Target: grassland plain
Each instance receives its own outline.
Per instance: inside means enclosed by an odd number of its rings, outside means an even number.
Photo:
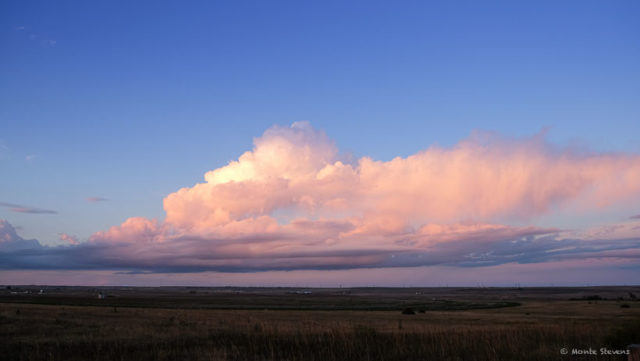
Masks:
[[[626,360],[625,355],[571,355],[571,350],[624,350],[629,343],[640,343],[640,304],[630,296],[640,294],[640,287],[564,288],[419,288],[375,289],[195,288],[14,287],[0,291],[0,359],[7,360],[440,360]],[[410,307],[416,314],[401,314]],[[569,355],[560,354],[565,348]]]

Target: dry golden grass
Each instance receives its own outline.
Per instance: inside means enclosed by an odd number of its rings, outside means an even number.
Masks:
[[[335,361],[358,360],[557,360],[578,358],[559,354],[562,348],[625,348],[628,343],[640,343],[640,304],[630,295],[640,293],[639,287],[554,288],[453,288],[411,289],[407,288],[315,289],[309,294],[292,289],[248,288],[118,288],[52,287],[40,296],[36,286],[0,290],[0,360],[322,360]],[[581,360],[624,360],[617,356],[577,356]],[[400,311],[408,307],[427,311],[404,316]],[[509,301],[519,302],[521,306],[485,309],[477,308],[518,304]],[[99,301],[96,294],[103,291],[108,297]],[[591,302],[587,298],[608,298]]]
[[[16,303],[0,303],[0,359],[15,360],[300,360],[547,360],[577,359],[559,354],[561,348],[601,348],[624,349],[629,342],[640,342],[640,302],[599,301],[599,302],[556,300],[524,300],[519,307],[458,311],[431,311],[404,316],[398,311],[245,310],[77,306]],[[625,360],[623,356],[579,356],[580,360]],[[630,304],[629,308],[619,307],[624,303]]]

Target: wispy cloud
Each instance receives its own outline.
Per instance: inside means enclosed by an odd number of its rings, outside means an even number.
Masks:
[[[632,216],[631,215],[630,219],[640,219],[640,214]]]
[[[21,25],[19,26],[14,26],[13,29],[16,33],[22,33],[24,37],[28,34],[27,38],[32,42],[39,43],[42,47],[47,48],[51,48],[56,46],[57,41],[49,36],[33,32],[30,28]]]
[[[13,212],[21,213],[38,214],[56,214],[59,212],[51,210],[39,208],[20,205],[17,204],[0,201],[0,206],[9,208]]]
[[[97,203],[102,202],[110,200],[109,199],[102,197],[88,197],[86,198],[87,202],[92,203]]]

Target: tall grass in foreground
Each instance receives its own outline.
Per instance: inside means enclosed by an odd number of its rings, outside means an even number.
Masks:
[[[129,310],[15,305],[3,308],[0,315],[0,360],[269,360],[321,360],[325,361],[370,360],[558,360],[575,358],[560,355],[560,348],[621,347],[640,334],[640,324],[628,318],[615,323],[595,318],[521,319],[518,314],[500,318],[498,313],[442,313],[423,316],[404,316],[399,313],[361,313],[339,312],[320,314],[282,311],[258,313],[237,312],[233,313],[199,311]],[[624,357],[601,357],[580,356],[580,360],[624,360]],[[335,316],[337,321],[326,321],[326,315]]]
[[[378,332],[372,329],[334,330],[289,334],[268,331],[251,333],[226,331],[212,332],[202,335],[180,335],[164,336],[160,333],[152,336],[132,339],[126,338],[91,338],[44,340],[27,340],[5,343],[0,347],[0,358],[10,360],[249,360],[429,360],[538,360],[560,359],[559,349],[568,345],[585,348],[601,344],[600,339],[604,336],[595,329],[578,329],[569,327],[557,326],[525,329],[468,330],[463,329],[438,332]]]

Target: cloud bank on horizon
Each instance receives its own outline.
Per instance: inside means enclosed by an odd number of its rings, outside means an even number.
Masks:
[[[288,127],[274,126],[254,140],[254,148],[222,167],[206,172],[204,182],[178,190],[164,198],[165,221],[131,217],[120,225],[94,233],[85,243],[63,233],[60,238],[68,244],[56,247],[44,247],[34,240],[23,240],[8,222],[0,220],[0,263],[4,269],[107,269],[137,272],[197,272],[202,271],[247,272],[277,270],[380,268],[438,265],[472,267],[517,263],[535,263],[597,259],[615,266],[638,266],[640,257],[640,222],[635,215],[627,222],[574,231],[525,224],[562,207],[577,207],[595,211],[635,201],[640,197],[640,156],[635,154],[612,154],[592,153],[554,146],[546,141],[543,134],[521,139],[506,138],[495,134],[478,132],[451,148],[432,147],[405,158],[378,161],[365,156],[353,162],[343,155],[325,133],[304,122],[297,122]]]

